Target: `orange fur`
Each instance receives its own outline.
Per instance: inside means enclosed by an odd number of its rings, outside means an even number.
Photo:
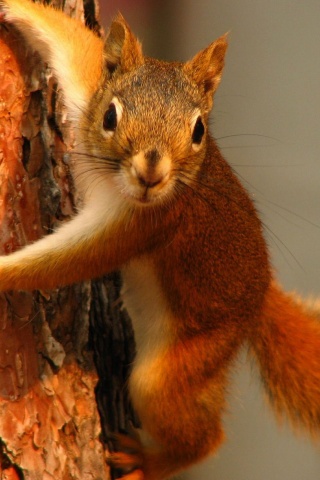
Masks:
[[[65,99],[70,112],[74,118],[79,118],[79,109],[86,105],[96,88],[102,73],[103,65],[103,41],[90,31],[78,20],[69,18],[61,12],[51,7],[46,7],[40,4],[32,4],[28,1],[22,0],[12,0],[9,5],[6,1],[0,1],[0,7],[4,10],[6,20],[14,23],[21,31],[31,45],[35,44],[38,51],[54,70],[59,79],[60,85],[63,89],[68,91],[68,95]],[[54,52],[57,37],[63,47],[57,56]],[[82,65],[86,65],[85,70]]]
[[[264,383],[269,394],[272,405],[280,416],[286,415],[296,427],[304,426],[314,435],[319,435],[320,415],[320,312],[307,307],[296,295],[284,293],[274,282],[267,292],[261,318],[253,324],[250,336],[251,349],[260,366]]]
[[[76,98],[72,84],[83,102],[76,116],[77,143],[75,176],[84,195],[84,207],[70,223],[49,236],[5,258],[0,258],[0,290],[48,288],[93,277],[120,267],[124,277],[123,295],[137,334],[137,355],[129,381],[130,395],[148,438],[130,440],[118,437],[119,452],[108,455],[109,464],[123,469],[126,480],[155,480],[165,478],[195,463],[216,450],[224,439],[221,417],[225,408],[225,394],[229,369],[241,345],[247,340],[261,367],[262,375],[277,412],[285,412],[312,432],[320,432],[320,327],[316,316],[283,292],[273,281],[260,221],[250,197],[220,153],[208,130],[208,115],[212,105],[212,98],[221,79],[227,45],[226,37],[221,37],[185,64],[164,62],[144,57],[140,45],[120,14],[113,22],[107,35],[104,54],[99,39],[82,27],[50,8],[40,7],[23,0],[0,0],[8,20],[17,26],[35,49],[34,33],[42,45],[40,51],[45,60],[52,63],[72,114]],[[66,82],[65,60],[68,56],[72,60]],[[84,38],[88,39],[88,50],[84,56],[81,50]],[[70,25],[73,33],[71,41],[66,34]],[[63,28],[55,29],[58,18]]]

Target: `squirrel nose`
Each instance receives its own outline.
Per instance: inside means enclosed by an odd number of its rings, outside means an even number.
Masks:
[[[148,189],[151,189],[166,182],[170,175],[171,167],[171,159],[167,155],[161,156],[156,149],[154,149],[147,152],[142,151],[131,158],[131,174],[139,184],[141,186]]]
[[[163,179],[164,178],[162,174],[150,173],[142,173],[136,172],[136,175],[137,179],[142,186],[148,188],[152,188],[161,183]]]

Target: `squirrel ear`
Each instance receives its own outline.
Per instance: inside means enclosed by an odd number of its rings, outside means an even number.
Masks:
[[[224,65],[224,59],[228,44],[227,41],[227,34],[225,34],[212,43],[206,48],[201,51],[191,60],[185,63],[184,70],[196,83],[201,91],[207,98],[208,107],[211,108],[212,104],[212,98],[220,82]]]
[[[112,23],[106,37],[105,44],[105,53],[107,68],[111,74],[119,67],[123,73],[127,72],[139,66],[143,63],[143,55],[141,45],[131,31],[123,16],[119,12],[115,19]]]

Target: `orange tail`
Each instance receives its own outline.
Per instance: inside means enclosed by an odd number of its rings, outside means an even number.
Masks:
[[[261,320],[253,331],[250,339],[252,350],[260,366],[263,380],[275,410],[280,415],[287,414],[294,426],[305,426],[311,433],[319,435],[320,427],[320,311],[313,310],[293,295],[285,294],[277,285],[273,284],[270,288],[267,296]]]

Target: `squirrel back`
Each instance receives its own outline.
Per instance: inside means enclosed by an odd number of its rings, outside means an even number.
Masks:
[[[260,220],[250,197],[222,156],[209,132],[208,121],[214,94],[221,80],[227,43],[224,35],[185,63],[161,61],[144,57],[140,44],[121,15],[113,21],[104,43],[82,25],[70,21],[60,12],[23,0],[0,0],[5,20],[14,24],[34,47],[52,67],[63,89],[67,106],[75,123],[75,178],[84,198],[83,206],[72,220],[52,234],[7,257],[0,257],[0,289],[46,289],[86,279],[120,268],[124,277],[123,298],[133,322],[137,338],[137,354],[129,381],[129,392],[148,439],[118,437],[119,451],[108,455],[110,465],[123,469],[126,480],[153,480],[165,478],[195,463],[216,450],[224,439],[221,417],[226,407],[225,400],[229,369],[241,345],[247,341],[261,368],[261,372],[277,411],[284,411],[312,432],[319,432],[320,422],[320,329],[316,315],[303,308],[297,300],[286,295],[274,282]],[[63,29],[52,28],[60,20]],[[86,49],[78,48],[85,39]]]

